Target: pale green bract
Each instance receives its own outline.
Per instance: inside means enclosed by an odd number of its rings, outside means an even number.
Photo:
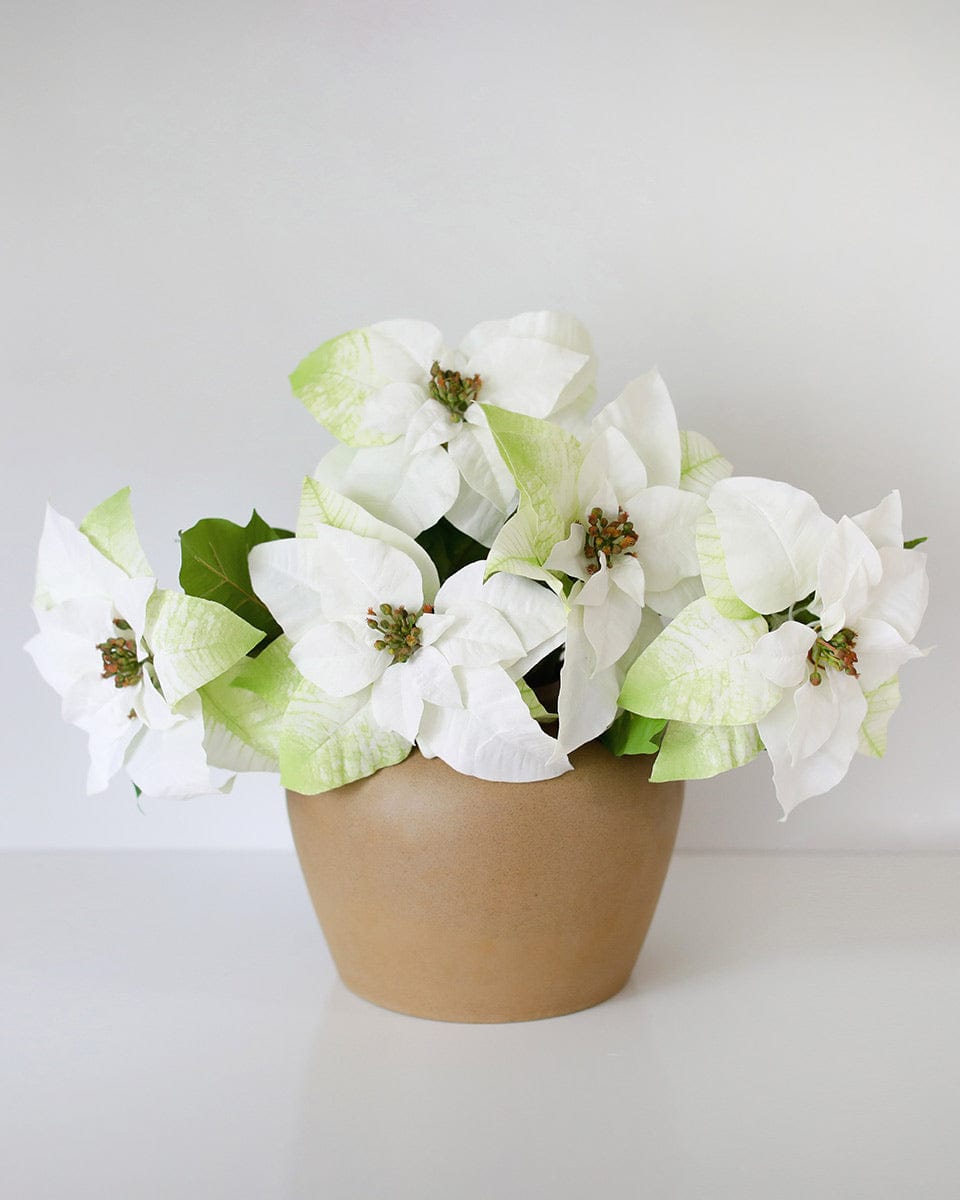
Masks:
[[[280,771],[280,741],[284,718],[291,698],[303,679],[289,658],[290,640],[282,636],[266,647],[255,659],[244,658],[222,675],[200,689],[207,732],[206,742],[209,761],[215,765],[233,771]]]
[[[879,758],[886,754],[889,721],[900,702],[900,692],[898,678],[894,677],[872,691],[866,694],[867,712],[859,732],[859,752],[867,756]]]
[[[342,786],[346,782],[369,776],[379,769],[400,762],[409,755],[412,745],[406,739],[378,726],[372,715],[370,688],[347,697],[331,697],[304,679],[294,693],[284,719],[280,740],[281,783],[287,788],[305,794],[316,794]]]
[[[755,724],[735,725],[696,725],[670,720],[665,729],[658,756],[652,769],[651,778],[654,782],[709,778],[752,761],[763,747]]]
[[[688,723],[731,726],[753,723],[768,712],[780,698],[781,690],[758,673],[748,654],[768,629],[764,619],[731,620],[720,613],[706,596],[690,604],[640,656],[628,672],[620,697],[620,706],[643,715]]]
[[[693,431],[680,431],[681,463],[680,488],[706,497],[715,483],[731,475],[733,470],[732,465],[706,437]]]
[[[423,369],[397,341],[369,328],[348,333],[327,341],[300,363],[290,378],[292,390],[314,417],[341,441],[351,446],[372,446],[388,444],[397,436],[364,423],[364,407],[367,401],[391,385],[426,385],[428,377]]]
[[[152,572],[139,540],[131,507],[129,487],[124,487],[92,510],[80,524],[80,532],[86,536],[93,546],[131,577],[150,576]]]
[[[725,560],[718,527],[713,513],[708,510],[700,517],[696,532],[696,543],[703,587],[706,594],[720,613],[729,619],[749,619],[759,615],[737,596],[726,569]]]
[[[487,576],[503,571],[545,581],[558,591],[561,585],[557,575],[544,569],[543,565],[556,543],[566,538],[571,523],[578,516],[576,482],[583,459],[583,449],[575,437],[558,427],[534,418],[485,405],[488,422],[499,449],[518,487],[520,502],[517,514],[508,521],[494,542],[488,558]]]
[[[146,641],[153,651],[154,666],[166,701],[172,705],[223,673],[262,640],[262,633],[220,604],[170,591],[156,591],[147,603]]]

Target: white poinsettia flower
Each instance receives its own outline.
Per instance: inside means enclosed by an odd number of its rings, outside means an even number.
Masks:
[[[291,377],[294,391],[321,423],[344,443],[323,458],[315,474],[321,482],[358,503],[370,513],[414,536],[444,516],[456,527],[488,546],[516,504],[516,487],[492,437],[484,407],[477,402],[541,418],[575,420],[593,403],[595,367],[589,335],[575,318],[552,312],[535,312],[475,326],[456,349],[446,346],[439,330],[425,322],[403,320],[385,321],[331,340],[303,361]]]
[[[439,756],[456,769],[481,778],[517,782],[549,778],[569,769],[569,762],[554,759],[555,744],[535,722],[514,680],[561,640],[565,615],[563,603],[549,590],[528,580],[503,578],[484,583],[482,562],[461,569],[436,590],[435,575],[397,545],[332,526],[313,526],[312,535],[259,545],[250,554],[251,580],[291,639],[290,658],[304,677],[325,697],[349,702],[352,720],[362,711],[368,737],[381,738],[391,755],[397,738],[431,756]],[[376,752],[361,765],[376,770]]]
[[[125,488],[92,512],[79,528],[48,506],[39,552],[34,608],[40,631],[25,645],[44,679],[61,695],[63,717],[88,733],[90,757],[87,790],[91,794],[104,790],[114,775],[123,767],[140,790],[150,796],[185,797],[223,790],[231,782],[209,766],[204,745],[204,727],[198,688],[230,667],[260,640],[261,633],[218,604],[159,590],[139,544],[129,507],[129,493]]]
[[[869,512],[831,524],[821,542],[813,574],[815,592],[806,609],[810,624],[788,619],[759,640],[750,655],[754,666],[766,679],[784,689],[781,701],[758,722],[759,733],[772,761],[777,794],[786,815],[805,798],[826,792],[843,778],[856,751],[863,747],[864,733],[876,728],[875,701],[880,700],[886,724],[893,706],[887,702],[901,665],[923,653],[913,643],[926,607],[928,591],[925,554],[904,548],[899,494],[895,492]],[[811,578],[808,572],[798,585],[802,591]]]
[[[672,617],[701,593],[696,538],[697,523],[706,510],[702,490],[710,469],[704,465],[694,487],[684,488],[685,451],[669,392],[656,370],[635,380],[594,418],[583,442],[530,420],[492,416],[494,431],[522,489],[526,490],[517,515],[508,522],[490,552],[493,568],[547,578],[550,572],[565,576],[569,612],[558,708],[560,720],[559,749],[566,753],[603,732],[613,720],[627,667],[661,629],[655,614]],[[714,469],[720,475],[730,468],[711,446]],[[698,439],[698,451],[710,444]]]

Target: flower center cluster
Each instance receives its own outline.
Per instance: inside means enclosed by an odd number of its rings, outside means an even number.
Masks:
[[[113,679],[115,687],[120,688],[133,686],[142,680],[144,666],[151,659],[138,660],[135,641],[128,637],[116,636],[96,645],[102,656],[103,666],[102,679]],[[115,618],[113,624],[121,632],[130,631],[131,625],[121,618]]]
[[[395,607],[383,602],[379,607],[378,612],[368,607],[367,626],[381,635],[374,642],[375,649],[388,651],[396,662],[405,663],[420,647],[422,634],[418,622],[423,613],[433,613],[433,606],[427,605],[415,613],[411,613],[403,606]]]
[[[818,635],[807,656],[812,666],[810,683],[818,687],[822,681],[822,668],[831,667],[844,673],[855,677],[859,675],[856,665],[858,659],[854,649],[857,638],[857,633],[848,628],[842,628],[833,638],[826,640]],[[820,626],[815,627],[819,635]]]
[[[596,507],[588,514],[584,543],[584,554],[588,564],[587,568],[588,574],[595,574],[600,568],[600,556],[603,555],[609,568],[614,555],[624,554],[635,557],[635,553],[632,549],[638,539],[627,512],[619,507],[616,519],[608,520],[600,507]]]
[[[430,395],[447,409],[451,421],[458,422],[463,421],[466,411],[476,399],[482,385],[481,376],[475,375],[471,378],[465,378],[457,371],[441,370],[439,362],[434,361],[430,369],[431,381],[429,388]]]

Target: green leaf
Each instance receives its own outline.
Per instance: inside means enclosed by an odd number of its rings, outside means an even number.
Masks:
[[[681,469],[680,488],[705,497],[716,482],[732,474],[732,465],[706,437],[693,431],[681,431],[679,435],[681,450]]]
[[[411,750],[411,744],[397,734],[382,729],[372,718],[369,689],[346,698],[331,698],[305,679],[294,694],[284,717],[280,741],[281,784],[295,791],[310,795],[334,789],[405,759]]]
[[[657,753],[658,747],[657,738],[666,725],[666,720],[641,716],[623,710],[600,739],[616,756]]]
[[[281,629],[266,605],[252,590],[247,556],[254,545],[293,536],[289,531],[272,528],[254,511],[246,528],[221,518],[204,519],[180,534],[181,554],[180,583],[185,593],[223,606],[266,635],[260,642],[261,647],[280,635]]]
[[[229,669],[261,640],[260,631],[218,603],[161,589],[151,595],[147,604],[146,640],[152,652],[154,666],[165,700],[172,705]]]
[[[781,689],[764,678],[753,666],[749,651],[769,629],[763,617],[734,621],[720,614],[708,596],[690,603],[641,654],[627,674],[619,700],[620,706],[639,714],[694,724],[737,725],[754,723],[771,710],[781,697]]]
[[[704,591],[722,615],[733,620],[753,618],[759,615],[738,597],[728,575],[716,517],[708,510],[699,519],[696,532],[696,545]]]
[[[867,701],[867,713],[860,729],[858,751],[864,755],[879,758],[886,753],[889,720],[900,703],[899,679],[895,676],[864,696]]]
[[[516,681],[522,697],[528,708],[532,717],[540,723],[550,723],[558,720],[558,715],[548,711],[540,701],[533,689],[523,678]]]
[[[671,721],[667,724],[651,777],[652,782],[664,782],[673,780],[710,778],[750,762],[763,747],[755,724],[724,726],[697,725]]]
[[[140,543],[135,524],[130,503],[130,488],[125,486],[88,513],[80,525],[80,530],[97,550],[133,578],[148,576],[153,574]]]
[[[928,536],[924,536],[904,541],[904,549],[913,549],[928,541]]]
[[[436,567],[441,584],[460,569],[472,563],[486,558],[488,551],[486,547],[455,527],[444,517],[433,526],[423,531],[417,536],[416,541],[429,556]]]

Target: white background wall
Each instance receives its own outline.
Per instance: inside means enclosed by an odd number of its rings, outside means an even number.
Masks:
[[[330,442],[287,392],[286,376],[302,355],[333,334],[395,314],[433,319],[455,339],[477,320],[543,306],[576,311],[595,333],[604,397],[656,362],[668,380],[683,423],[716,439],[742,474],[771,474],[813,491],[832,515],[862,510],[899,485],[911,534],[929,534],[934,596],[922,640],[937,652],[903,670],[904,701],[883,763],[859,759],[844,785],[780,823],[766,762],[690,789],[681,844],[697,847],[957,847],[957,604],[958,284],[960,7],[950,2],[779,2],[405,3],[383,0],[299,3],[5,0],[0,41],[4,257],[2,649],[4,776],[0,843],[37,846],[287,846],[280,791],[269,777],[246,778],[231,797],[139,809],[123,780],[102,797],[84,797],[85,745],[19,648],[30,634],[33,560],[46,497],[74,518],[129,481],[144,543],[164,585],[176,582],[178,530],[209,514],[245,520],[254,503],[273,524],[293,523],[300,479]]]

